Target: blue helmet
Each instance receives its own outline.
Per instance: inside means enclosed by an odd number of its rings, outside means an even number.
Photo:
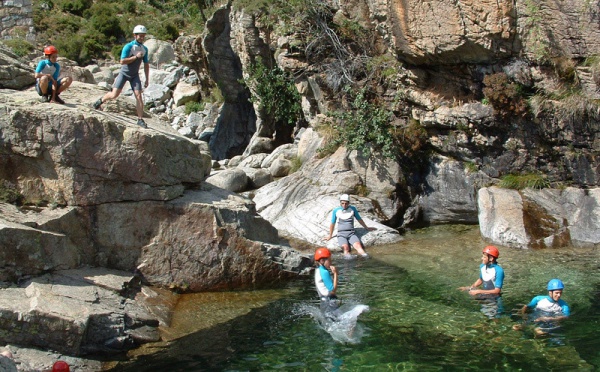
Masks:
[[[547,289],[549,291],[559,290],[563,290],[564,289],[564,285],[562,281],[559,279],[553,279],[548,282]]]

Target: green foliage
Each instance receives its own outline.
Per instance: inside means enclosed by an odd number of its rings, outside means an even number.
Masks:
[[[540,174],[522,174],[518,175],[514,174],[510,174],[503,177],[502,178],[499,184],[500,187],[519,190],[526,188],[541,189],[549,187],[550,183],[544,175]]]
[[[179,37],[179,28],[181,25],[176,25],[174,20],[169,20],[165,22],[161,22],[158,26],[157,24],[153,29],[153,35],[157,38],[161,40],[165,40],[174,41]]]
[[[24,200],[24,196],[20,193],[15,185],[8,181],[0,179],[0,201],[3,202],[18,205],[22,205]]]
[[[103,42],[104,38],[102,34],[96,33],[82,35],[76,34],[69,38],[58,38],[54,44],[58,49],[60,54],[67,58],[76,61],[79,65],[84,65],[88,63],[93,59],[103,55],[104,51],[104,46]]]
[[[302,158],[298,156],[296,156],[291,159],[291,163],[290,174],[295,172],[299,170],[301,167],[303,163]]]
[[[190,101],[185,104],[185,114],[188,115],[193,112],[199,112],[203,110],[204,110],[205,104],[202,102]]]
[[[366,185],[360,184],[356,186],[356,190],[355,191],[357,195],[361,196],[366,197],[369,195],[370,191]]]
[[[16,56],[22,57],[26,56],[26,55],[34,50],[34,46],[26,40],[22,39],[8,39],[1,42],[11,49]]]
[[[213,0],[198,0],[191,2],[184,0],[153,0],[154,7],[147,2],[138,2],[134,0],[117,1],[69,0],[42,0],[33,2],[33,19],[38,35],[37,41],[41,44],[61,45],[60,54],[81,64],[89,62],[91,58],[106,58],[106,53],[110,51],[118,60],[124,43],[135,25],[144,24],[148,29],[150,34],[162,40],[174,40],[179,37],[180,31],[188,33],[201,33],[205,22],[200,18],[202,11],[218,5]]]
[[[92,0],[56,0],[56,4],[62,11],[70,13],[74,15],[81,16],[83,15],[84,11],[88,9],[92,6],[93,2]]]
[[[211,88],[210,93],[208,99],[209,102],[214,103],[222,103],[225,101],[222,92],[219,88],[218,86],[215,86]]]
[[[114,17],[117,13],[117,9],[113,4],[102,2],[100,2],[93,5],[89,10],[85,12],[85,17],[90,19],[89,20],[91,28],[106,36],[108,41],[112,37],[116,39],[125,35],[124,31],[121,27],[118,17]]]
[[[397,155],[397,147],[394,141],[394,129],[391,124],[392,112],[368,100],[368,92],[364,87],[356,95],[350,105],[350,110],[339,111],[332,114],[338,119],[334,127],[338,134],[328,146],[338,147],[339,145],[343,145],[351,150],[357,150],[369,155],[373,149],[381,152],[383,156],[394,159]]]
[[[494,73],[496,74],[486,75],[483,80],[484,85],[483,92],[485,97],[499,114],[503,116],[515,115],[522,116],[527,113],[527,106],[522,94],[522,88],[520,85],[510,81],[508,77],[505,73]]]
[[[251,67],[248,72],[249,77],[245,84],[252,87],[257,97],[253,97],[253,101],[259,101],[259,108],[272,117],[277,122],[287,123],[294,126],[301,116],[301,97],[295,86],[291,77],[278,67],[268,68],[259,58]]]
[[[478,165],[473,162],[465,162],[464,165],[467,172],[467,173],[472,174],[477,172],[478,170]]]
[[[112,57],[113,57],[115,61],[119,61],[120,59],[123,47],[123,45],[117,44],[115,45],[113,45],[113,46],[110,53]]]
[[[539,2],[535,0],[525,0],[524,3],[527,16],[525,23],[528,33],[527,31],[530,47],[534,58],[541,63],[547,62],[551,48],[549,38],[546,31],[543,27],[544,18]]]

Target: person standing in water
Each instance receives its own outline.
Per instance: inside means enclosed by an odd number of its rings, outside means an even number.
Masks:
[[[482,312],[490,318],[494,318],[501,314],[503,310],[501,298],[501,294],[504,277],[504,270],[497,262],[499,255],[499,250],[494,246],[490,245],[483,249],[478,279],[470,286],[466,287],[459,287],[459,290],[466,291],[471,295],[482,301]]]
[[[346,258],[352,257],[350,256],[351,244],[359,254],[365,258],[369,258],[368,254],[364,251],[364,247],[359,237],[355,234],[354,223],[355,218],[367,231],[372,231],[377,229],[373,227],[368,227],[359,214],[357,209],[350,204],[349,196],[346,194],[340,195],[340,206],[335,208],[332,213],[331,221],[329,229],[329,234],[324,240],[329,240],[332,238],[336,222],[338,223],[338,229],[337,233],[338,243],[342,248]]]
[[[320,298],[320,309],[326,316],[331,315],[335,316],[339,306],[339,302],[336,295],[338,284],[338,272],[336,267],[331,264],[331,252],[325,247],[316,249],[314,256],[314,260],[316,265],[314,280],[316,289]]]
[[[519,313],[525,315],[528,310],[533,309],[534,313],[534,322],[537,324],[534,330],[537,335],[542,335],[558,328],[558,322],[569,317],[570,313],[569,305],[565,301],[561,299],[562,294],[565,287],[563,282],[559,279],[551,279],[547,285],[548,295],[540,295],[533,298],[529,304],[523,306]],[[516,330],[523,328],[519,324],[512,328]]]
[[[121,93],[127,81],[129,81],[135,96],[136,102],[136,108],[138,119],[137,124],[144,128],[148,128],[143,118],[144,111],[143,110],[142,84],[139,75],[139,68],[143,62],[145,78],[144,88],[147,88],[149,83],[149,71],[148,48],[143,45],[147,31],[146,27],[142,25],[136,25],[133,30],[134,40],[124,46],[122,50],[120,62],[122,66],[119,74],[115,80],[112,91],[107,93],[93,104],[94,109],[99,109],[103,103],[109,100],[116,99]]]

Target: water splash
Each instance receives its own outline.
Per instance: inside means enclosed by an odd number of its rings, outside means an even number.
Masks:
[[[295,310],[296,315],[309,315],[316,321],[319,327],[329,333],[336,342],[344,344],[358,344],[367,333],[368,329],[363,325],[358,323],[358,317],[364,312],[369,311],[369,306],[362,304],[348,303],[341,306],[333,313],[324,314],[319,307],[311,304],[298,304]]]

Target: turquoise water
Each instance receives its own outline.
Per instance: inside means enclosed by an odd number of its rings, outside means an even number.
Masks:
[[[490,319],[482,313],[480,304],[456,288],[472,284],[477,277],[483,243],[475,226],[453,226],[424,229],[407,234],[405,241],[394,245],[369,248],[373,259],[349,261],[334,256],[334,263],[341,272],[339,294],[345,304],[366,304],[371,310],[359,316],[360,338],[358,343],[336,342],[310,314],[318,305],[311,277],[288,283],[279,288],[239,292],[198,294],[188,296],[179,304],[171,328],[164,331],[170,341],[147,348],[131,362],[123,363],[111,370],[118,371],[401,371],[557,370],[600,370],[600,334],[597,330],[600,317],[600,254],[597,249],[519,250],[500,247],[500,262],[506,273],[503,296],[504,312],[499,318]],[[522,319],[512,314],[535,295],[546,294],[545,285],[553,277],[560,277],[567,285],[562,298],[571,305],[572,315],[554,335],[536,338],[530,326],[519,332],[511,328]]]

